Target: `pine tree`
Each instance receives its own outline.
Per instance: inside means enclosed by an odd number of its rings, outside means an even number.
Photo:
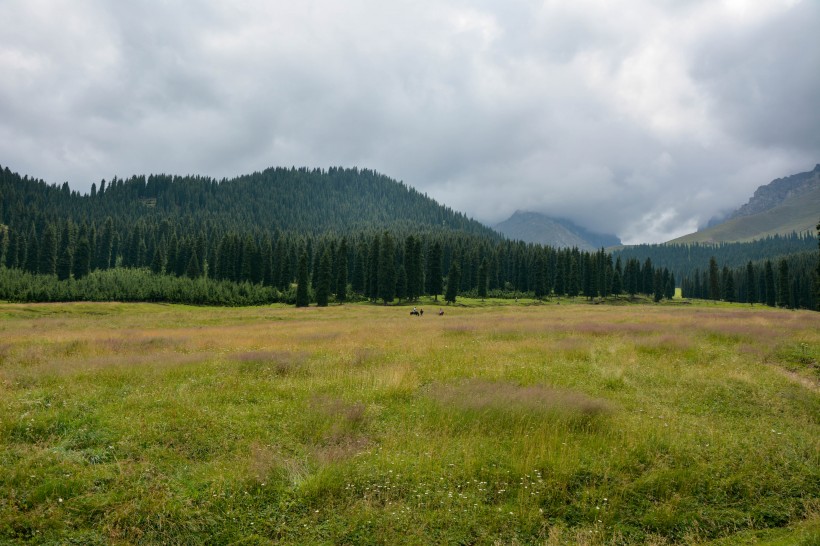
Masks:
[[[766,301],[766,305],[772,307],[776,306],[776,298],[775,283],[772,263],[770,260],[766,260],[764,267],[765,275]]]
[[[612,294],[616,296],[616,297],[623,293],[623,286],[621,273],[618,267],[613,271],[612,282]]]
[[[307,254],[304,250],[299,256],[297,272],[297,276],[296,307],[307,307],[309,304],[308,279],[309,279],[307,258]]]
[[[390,302],[395,298],[396,286],[395,252],[395,244],[392,238],[388,232],[384,232],[379,247],[378,272],[378,298],[383,300],[385,305]]]
[[[315,288],[317,304],[320,307],[325,307],[328,305],[331,283],[332,272],[331,259],[331,249],[325,248],[320,259],[317,281],[317,285]]]
[[[718,267],[716,259],[713,255],[709,262],[709,299],[716,301],[720,299],[720,284]]]
[[[567,295],[574,298],[579,295],[580,291],[580,281],[581,283],[579,265],[576,256],[572,254],[569,261],[569,271],[567,287]]]
[[[335,281],[336,302],[343,303],[347,298],[348,260],[348,254],[347,239],[343,238],[337,251],[337,255],[335,261],[337,269],[337,275]]]
[[[655,270],[653,277],[653,299],[656,303],[660,301],[663,297],[664,289],[663,276],[661,270]]]
[[[400,302],[407,297],[407,287],[408,283],[406,271],[404,264],[400,264],[397,270],[396,288],[395,291],[396,297]]]
[[[166,261],[166,252],[165,247],[166,243],[165,243],[164,239],[154,248],[154,253],[152,258],[151,267],[152,272],[156,274],[161,274],[165,271]]]
[[[746,266],[745,287],[745,298],[746,302],[752,305],[757,302],[756,286],[754,268],[751,261],[748,261]]]
[[[104,222],[101,234],[98,238],[98,248],[95,254],[97,261],[96,268],[104,270],[108,269],[113,266],[111,265],[114,235],[114,229],[113,220],[109,215]],[[104,186],[101,182],[101,188]]]
[[[49,223],[44,230],[39,249],[39,264],[38,269],[40,274],[51,275],[56,274],[56,266],[58,249],[57,232],[55,226]]]
[[[478,271],[478,275],[477,295],[483,300],[487,297],[488,289],[488,262],[486,256],[482,261],[479,267]]]
[[[78,280],[88,275],[90,267],[90,251],[88,237],[82,236],[77,244],[73,262],[73,272],[74,278]]]
[[[533,274],[534,284],[534,289],[535,297],[540,300],[546,295],[546,265],[544,257],[542,253],[539,253],[534,261],[534,270]]]
[[[73,247],[70,245],[61,245],[60,253],[57,260],[56,268],[56,272],[58,280],[66,280],[70,278],[73,266]]]
[[[443,280],[442,277],[442,246],[437,240],[429,250],[427,259],[428,269],[426,277],[427,285],[427,294],[434,296],[434,300],[438,301],[437,296],[442,293]]]
[[[194,248],[191,252],[188,264],[186,268],[185,275],[191,279],[195,279],[201,276],[200,262],[195,249]]]
[[[789,307],[790,296],[789,295],[789,269],[787,260],[784,258],[779,261],[778,289],[777,292],[777,305],[780,307]]]
[[[453,259],[447,277],[447,287],[445,297],[445,301],[449,303],[455,303],[458,293],[460,281],[460,269],[457,261]]]
[[[380,237],[376,234],[371,242],[369,250],[367,264],[367,271],[366,288],[368,298],[372,301],[377,301],[379,294],[378,286],[379,263],[380,251],[379,253]]]
[[[674,299],[675,294],[676,282],[674,274],[670,273],[666,283],[664,297],[669,300]],[[664,270],[666,273],[667,271],[665,268]]]
[[[725,301],[732,302],[736,301],[735,293],[735,289],[734,276],[732,271],[727,269],[725,275],[724,291],[723,293]]]

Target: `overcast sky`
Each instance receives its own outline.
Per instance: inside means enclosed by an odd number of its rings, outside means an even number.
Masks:
[[[779,177],[812,169],[820,160],[820,10],[819,0],[472,0],[392,0],[212,1],[3,0],[0,4],[0,166],[84,191],[101,179],[153,173],[235,176],[274,166],[366,166],[403,181],[443,203],[491,225],[520,208],[568,218],[588,228],[618,234],[626,243],[659,242],[693,231],[717,212],[744,204],[757,187]]]

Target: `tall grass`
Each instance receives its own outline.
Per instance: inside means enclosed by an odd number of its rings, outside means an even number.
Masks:
[[[408,317],[403,308],[362,306],[299,309],[272,307],[221,309],[139,304],[0,305],[0,468],[0,539],[16,542],[109,543],[515,543],[564,544],[695,543],[721,539],[811,541],[820,525],[820,373],[820,314],[734,307],[617,307],[574,305],[471,306],[469,301],[442,316]]]

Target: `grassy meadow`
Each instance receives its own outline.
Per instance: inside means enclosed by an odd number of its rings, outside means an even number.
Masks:
[[[409,308],[353,305],[300,309],[288,307],[212,308],[142,304],[0,304],[0,542],[79,544],[262,544],[273,543],[380,544],[818,544],[820,538],[820,313],[725,305],[591,305],[583,303],[483,302],[467,300],[438,317],[431,302],[422,318],[409,317]]]

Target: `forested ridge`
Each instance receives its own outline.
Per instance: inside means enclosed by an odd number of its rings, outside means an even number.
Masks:
[[[586,252],[507,240],[490,229],[377,172],[355,169],[272,169],[229,180],[155,175],[103,181],[86,195],[6,170],[0,170],[0,299],[20,301],[161,301],[219,305],[240,305],[285,302],[301,305],[362,300],[377,302],[414,301],[425,295],[453,303],[458,295],[509,297],[582,296],[588,298],[645,294],[659,300],[672,297],[676,282],[706,264],[716,248],[691,245],[687,250],[688,270],[676,269],[678,263],[641,254],[613,256],[604,251]],[[809,255],[786,272],[800,287],[817,280]],[[803,248],[815,240],[795,235],[759,243],[778,249]],[[787,306],[816,306],[817,297],[793,297]],[[681,248],[669,254],[681,256]]]
[[[45,224],[70,219],[77,223],[101,224],[110,216],[116,229],[134,224],[141,219],[148,222],[173,217],[184,223],[186,229],[224,232],[230,230],[290,231],[315,235],[330,231],[353,232],[375,228],[389,228],[393,230],[444,229],[460,231],[498,239],[499,235],[488,227],[446,207],[402,183],[371,170],[334,168],[328,170],[300,168],[271,168],[248,175],[222,180],[199,176],[143,175],[93,184],[89,195],[70,190],[67,183],[57,185],[13,173],[7,167],[0,170],[0,218],[4,224],[13,227]]]

